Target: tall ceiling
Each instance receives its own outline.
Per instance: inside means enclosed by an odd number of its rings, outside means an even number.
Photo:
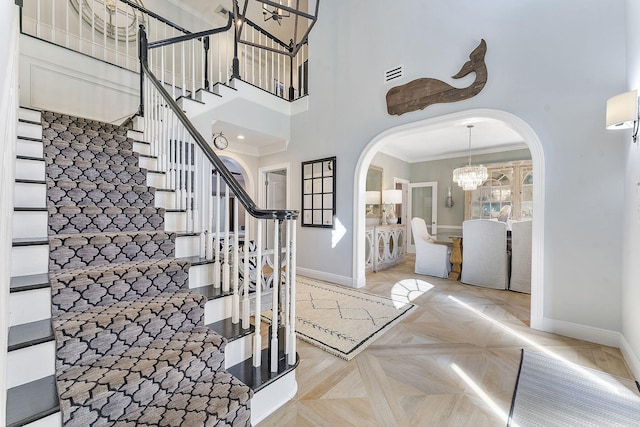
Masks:
[[[387,139],[380,151],[409,163],[467,156],[469,152],[469,135],[468,124],[474,124],[471,134],[471,151],[472,155],[522,149],[527,147],[521,136],[500,121],[487,119],[460,121],[442,128],[431,128],[405,134],[399,134]],[[233,0],[212,0],[208,1],[196,0],[169,0],[178,6],[217,25],[226,22],[225,10],[233,11]],[[262,3],[255,0],[247,0],[247,17],[254,22],[284,41],[288,41],[293,33],[295,22],[294,15],[281,19],[280,24],[272,19],[265,20]],[[214,127],[214,132],[224,132],[231,140],[238,134],[250,135],[249,139],[258,149],[278,142],[276,137],[241,129],[219,121]],[[273,0],[296,6],[302,11],[310,4],[307,0]],[[299,31],[304,32],[307,19],[299,19]],[[245,0],[237,0],[240,8],[244,6]],[[315,10],[315,0],[311,0],[311,9]],[[321,9],[318,19],[322,19]]]

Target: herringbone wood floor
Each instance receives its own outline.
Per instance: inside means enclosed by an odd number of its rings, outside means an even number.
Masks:
[[[407,286],[396,286],[394,293],[403,288],[431,288],[423,293],[416,291],[409,296],[419,308],[401,323],[395,326],[348,363],[298,339],[298,351],[301,361],[297,371],[298,392],[294,399],[260,423],[258,427],[279,426],[505,426],[517,375],[521,348],[539,351],[541,346],[573,362],[626,378],[633,378],[618,349],[533,330],[528,327],[530,295],[481,288],[413,273],[413,260],[410,256],[405,264],[381,272],[368,274],[365,291],[390,296],[396,283],[401,282]],[[489,400],[482,399],[484,393]]]

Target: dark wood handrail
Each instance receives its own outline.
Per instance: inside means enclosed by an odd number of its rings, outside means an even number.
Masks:
[[[233,176],[221,160],[194,126],[183,111],[151,71],[148,66],[147,59],[147,52],[148,48],[146,34],[143,25],[140,25],[139,35],[141,72],[145,75],[158,91],[166,103],[195,141],[209,161],[213,164],[215,168],[249,214],[254,217],[260,219],[287,220],[298,218],[298,211],[292,210],[274,210],[260,209],[254,202],[245,190]]]
[[[199,39],[211,35],[219,33],[228,31],[231,27],[233,23],[233,18],[232,14],[229,14],[229,18],[226,26],[194,33],[184,34],[186,35],[171,38],[154,42],[148,43],[148,49],[152,49],[176,43],[187,41],[194,39]]]

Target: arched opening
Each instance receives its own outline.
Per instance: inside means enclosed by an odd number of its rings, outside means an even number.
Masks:
[[[540,141],[533,129],[524,121],[513,114],[498,110],[486,109],[476,109],[446,115],[419,121],[391,128],[378,134],[363,150],[356,166],[354,181],[354,200],[353,275],[355,288],[365,286],[365,210],[361,208],[365,205],[365,196],[367,169],[377,152],[391,138],[400,134],[417,134],[447,127],[462,120],[486,119],[500,121],[520,135],[530,151],[534,173],[533,180],[533,207],[535,214],[532,225],[532,266],[531,289],[531,315],[530,324],[532,328],[542,329],[544,291],[543,280],[544,214],[544,180],[545,174],[543,149]]]

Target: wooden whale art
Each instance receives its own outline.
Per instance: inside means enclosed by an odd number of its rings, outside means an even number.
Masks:
[[[476,74],[475,81],[469,86],[465,88],[456,88],[443,81],[431,78],[420,78],[400,86],[393,87],[386,93],[387,110],[390,115],[399,115],[409,112],[423,109],[434,104],[460,101],[477,95],[484,87],[487,81],[487,69],[484,60],[486,52],[486,43],[483,38],[479,44],[469,55],[470,60],[464,64],[458,73],[451,78],[456,79],[463,78],[472,72]]]

